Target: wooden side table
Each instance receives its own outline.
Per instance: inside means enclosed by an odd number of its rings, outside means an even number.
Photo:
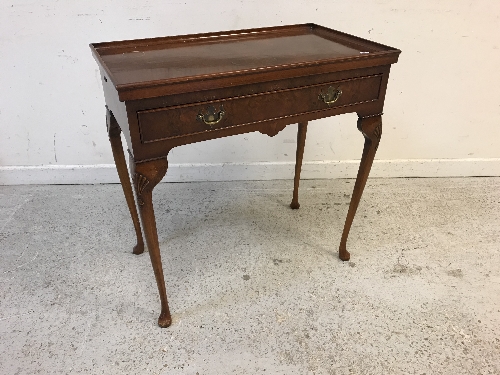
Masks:
[[[107,127],[115,162],[138,238],[133,251],[137,255],[144,251],[143,237],[120,136],[124,132],[130,156],[130,171],[146,240],[160,295],[161,309],[158,323],[162,328],[171,325],[152,200],[153,189],[165,175],[168,166],[167,155],[173,147],[232,135],[258,131],[272,137],[291,123],[299,123],[293,196],[290,208],[299,209],[298,189],[308,121],[350,112],[357,112],[359,129],[365,138],[363,153],[339,248],[339,259],[348,260],[350,255],[346,248],[347,239],[382,133],[381,117],[391,64],[398,61],[399,50],[313,24],[290,26],[91,44],[91,49],[100,68],[107,109]]]

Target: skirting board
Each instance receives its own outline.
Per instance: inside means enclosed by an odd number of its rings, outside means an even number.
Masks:
[[[500,176],[500,158],[488,159],[422,159],[400,160],[375,160],[369,178],[426,177],[459,177],[482,176]],[[258,163],[228,163],[206,164],[171,164],[163,182],[227,181],[242,180],[260,180],[293,179],[294,167],[294,162],[260,162]],[[92,184],[115,183],[119,182],[114,164],[101,164],[99,165],[56,165],[34,166],[18,166],[0,167],[0,185],[47,184]],[[356,178],[359,163],[357,159],[346,161],[319,161],[303,162],[301,179],[321,179]]]

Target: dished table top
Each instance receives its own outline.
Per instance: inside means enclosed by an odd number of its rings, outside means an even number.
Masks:
[[[347,62],[362,67],[396,63],[400,51],[396,49],[312,24],[192,35],[91,44],[91,48],[98,63],[119,92],[121,100],[158,96],[170,92],[175,85],[183,84],[179,92],[191,91],[205,88],[201,81],[212,81],[211,87],[224,87],[247,83],[276,79],[276,72],[287,70],[295,70],[296,76],[314,74],[320,72],[319,66],[329,65],[343,63]]]

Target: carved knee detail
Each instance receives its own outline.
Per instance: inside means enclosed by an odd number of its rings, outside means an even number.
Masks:
[[[144,205],[144,201],[142,197],[142,195],[149,182],[147,178],[139,173],[136,172],[134,175],[134,183],[137,194],[138,199],[138,203],[140,206]]]
[[[378,145],[381,139],[382,133],[382,120],[381,115],[374,115],[376,116],[359,117],[357,126],[365,138],[375,143],[375,147],[378,148]]]
[[[160,159],[135,165],[133,179],[135,189],[139,206],[143,206],[145,203],[145,194],[152,193],[154,188],[161,180],[165,175],[168,167],[168,163],[166,159]]]

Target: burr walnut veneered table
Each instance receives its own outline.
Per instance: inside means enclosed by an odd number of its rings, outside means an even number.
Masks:
[[[346,248],[347,237],[367,179],[382,133],[381,117],[391,64],[398,61],[399,50],[313,24],[278,27],[90,44],[93,54],[100,68],[106,103],[107,127],[115,162],[137,235],[137,243],[132,252],[139,254],[145,250],[133,192],[135,190],[142,225],[159,291],[162,309],[157,323],[162,327],[171,325],[152,200],[153,189],[165,175],[168,166],[167,157],[172,147],[233,135],[257,131],[273,136],[290,124],[298,123],[296,160],[292,208],[299,209],[298,189],[308,121],[355,111],[358,116],[357,126],[365,138],[363,153],[339,248],[339,259],[348,260],[350,256]],[[127,141],[133,187],[130,182],[120,135],[122,131]]]

